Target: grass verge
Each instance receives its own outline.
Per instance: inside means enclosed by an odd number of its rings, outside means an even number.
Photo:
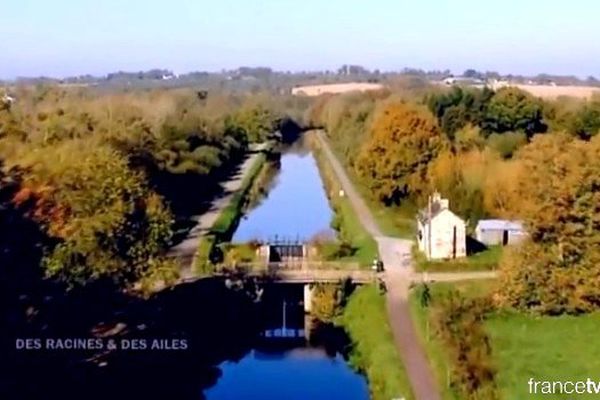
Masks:
[[[415,261],[416,270],[420,272],[454,272],[475,271],[496,270],[502,254],[503,246],[491,246],[487,249],[481,252],[463,258],[452,260],[444,260],[428,261],[423,253],[419,252],[414,245],[413,250],[413,258]]]
[[[395,346],[390,326],[388,322],[384,296],[380,293],[375,285],[367,285],[359,288],[351,295],[342,315],[337,321],[349,334],[353,343],[353,347],[350,357],[350,362],[353,367],[365,374],[368,379],[372,400],[388,400],[398,398],[413,399],[407,375]]]
[[[353,207],[348,198],[340,195],[340,190],[342,189],[332,168],[325,156],[316,137],[308,135],[307,139],[315,157],[326,193],[335,214],[335,227],[342,241],[348,241],[355,251],[352,256],[339,258],[342,261],[356,261],[363,267],[370,267],[373,261],[378,255],[377,244],[373,238],[365,229],[358,218]]]
[[[259,173],[265,164],[266,158],[266,153],[261,153],[244,176],[241,185],[240,190],[233,194],[231,201],[222,211],[211,229],[211,233],[220,237],[228,235],[239,219],[244,206],[247,195]]]
[[[194,268],[197,274],[206,275],[211,273],[215,270],[212,261],[212,254],[216,245],[227,238],[238,223],[244,207],[248,194],[262,169],[266,164],[267,154],[263,152],[258,155],[256,159],[244,176],[239,190],[233,194],[230,202],[221,212],[212,227],[209,234],[203,236],[200,240],[194,263]]]

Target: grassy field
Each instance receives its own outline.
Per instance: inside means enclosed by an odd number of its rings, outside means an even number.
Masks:
[[[485,328],[491,340],[494,362],[498,372],[496,379],[502,399],[510,400],[517,399],[559,399],[563,400],[598,399],[600,396],[587,394],[571,395],[530,394],[528,384],[530,378],[540,381],[549,381],[586,380],[588,377],[595,381],[600,381],[600,342],[597,338],[600,327],[600,313],[579,316],[541,317],[515,312],[496,312],[485,321]],[[421,307],[420,301],[414,290],[410,298],[411,309],[418,330],[439,383],[444,390],[443,395],[444,400],[460,400],[447,384],[447,371],[450,366],[444,353],[444,346],[429,329],[427,320],[428,316],[428,309]],[[431,285],[432,301],[452,288],[459,290],[465,296],[470,297],[488,294],[493,286],[493,281],[472,281],[461,283],[439,283]]]
[[[600,313],[582,316],[536,317],[519,314],[497,315],[485,322],[492,341],[492,346],[498,370],[498,382],[503,399],[562,399],[566,400],[599,399],[600,395],[585,394],[569,395],[530,394],[528,390],[528,382],[530,378],[541,381],[575,381],[590,378],[596,382],[600,380],[600,342],[597,335],[600,330]]]
[[[367,376],[371,393],[371,400],[385,400],[405,398],[407,400],[413,399],[408,379],[402,363],[396,349],[387,317],[385,298],[374,285],[368,285],[359,288],[352,294],[338,322],[349,334],[353,343],[353,348],[350,358],[350,363]]]
[[[441,272],[474,271],[493,270],[497,269],[503,250],[502,246],[490,246],[488,249],[470,256],[460,259],[444,261],[430,261],[426,260],[425,255],[413,248],[413,257],[415,261],[416,271]]]

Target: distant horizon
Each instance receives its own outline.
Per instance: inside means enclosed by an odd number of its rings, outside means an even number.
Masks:
[[[597,40],[597,16],[600,12],[600,3],[584,0],[572,0],[568,3],[558,0],[492,0],[482,3],[475,0],[424,0],[420,2],[400,2],[396,0],[373,0],[367,3],[350,0],[305,0],[300,4],[291,0],[263,0],[256,2],[237,0],[204,1],[176,0],[166,3],[155,0],[106,0],[99,2],[88,0],[21,0],[4,3],[0,19],[0,79],[46,76],[59,78],[83,75],[105,75],[111,72],[148,70],[148,66],[162,66],[175,72],[229,70],[241,65],[269,65],[277,71],[311,71],[336,69],[340,64],[362,65],[371,70],[399,71],[406,65],[425,70],[448,69],[456,74],[468,69],[526,76],[541,74],[584,77],[600,74],[600,44]]]
[[[513,72],[505,72],[492,69],[484,70],[478,70],[474,68],[468,68],[458,71],[447,68],[427,68],[429,69],[408,66],[395,69],[368,68],[367,66],[359,64],[341,63],[335,67],[319,69],[280,69],[274,68],[268,65],[241,65],[234,67],[209,70],[205,69],[194,69],[182,71],[178,71],[167,67],[151,67],[139,69],[119,69],[98,73],[84,72],[60,76],[47,74],[35,75],[19,75],[11,77],[6,77],[0,76],[0,81],[9,82],[21,79],[42,79],[63,80],[72,78],[90,76],[96,78],[104,78],[112,74],[121,73],[136,73],[154,71],[167,71],[177,76],[195,73],[201,73],[218,74],[237,71],[241,68],[269,68],[274,73],[306,74],[331,72],[335,74],[342,65],[357,65],[365,68],[371,73],[378,71],[382,74],[401,74],[407,71],[421,71],[427,73],[448,71],[453,76],[462,76],[465,71],[469,69],[473,69],[480,73],[497,73],[503,77],[510,76],[517,76],[531,78],[543,75],[559,77],[574,77],[580,80],[584,81],[590,77],[600,79],[600,76],[592,75],[587,75],[583,76],[571,73],[566,73],[562,74],[558,73],[538,72],[529,74]]]

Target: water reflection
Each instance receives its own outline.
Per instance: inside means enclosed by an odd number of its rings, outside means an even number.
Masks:
[[[300,348],[276,355],[265,354],[255,350],[238,362],[226,362],[220,365],[223,372],[222,376],[215,387],[208,390],[205,394],[208,400],[242,399],[271,400],[321,400],[339,399],[350,400],[363,400],[368,399],[368,390],[364,379],[357,377],[356,373],[349,369],[341,355],[330,357],[322,349]]]
[[[300,142],[281,154],[280,169],[270,191],[264,200],[248,212],[241,220],[233,238],[233,242],[243,242],[255,239],[263,241],[272,239],[276,236],[280,238],[307,240],[319,233],[330,230],[330,224],[332,217],[332,212],[322,184],[316,162],[311,152]]]
[[[343,330],[326,325],[315,325],[303,314],[303,285],[272,284],[248,281],[232,290],[220,279],[210,279],[182,285],[161,293],[146,301],[130,299],[115,305],[113,293],[104,297],[98,292],[89,305],[78,298],[63,304],[70,309],[56,309],[57,314],[64,317],[65,329],[40,332],[31,332],[12,335],[12,350],[4,352],[0,360],[0,400],[56,399],[70,400],[143,399],[175,399],[179,400],[230,399],[368,399],[366,380],[350,368],[343,359],[350,343]],[[185,339],[190,347],[185,351],[119,351],[95,354],[82,354],[70,352],[14,351],[14,337],[90,337],[82,332],[76,333],[72,328],[73,321],[81,321],[83,315],[91,318],[93,305],[102,305],[102,317],[96,316],[94,321],[118,321],[126,327],[122,334],[126,338],[160,338]],[[305,334],[270,336],[266,332],[278,330]],[[256,295],[259,287],[264,289],[260,302]],[[11,339],[0,331],[0,340]]]
[[[276,284],[266,288],[262,312],[264,327],[249,351],[241,360],[235,361],[228,360],[219,365],[222,375],[215,386],[205,391],[207,400],[246,399],[277,400],[282,399],[291,400],[368,399],[368,387],[365,379],[349,367],[344,358],[349,347],[349,339],[342,329],[315,321],[303,313],[303,285]]]

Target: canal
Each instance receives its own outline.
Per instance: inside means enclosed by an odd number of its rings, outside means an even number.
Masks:
[[[219,365],[222,375],[214,386],[204,392],[208,400],[246,399],[277,400],[316,400],[325,399],[368,400],[368,388],[365,378],[350,367],[345,359],[350,343],[343,330],[326,325],[319,328],[303,310],[303,285],[288,285],[278,284],[266,289],[263,300],[263,319],[264,327],[246,354],[239,360],[225,361]],[[252,240],[267,241],[276,239],[309,240],[317,235],[334,235],[330,225],[333,214],[322,183],[315,158],[305,144],[301,140],[290,148],[282,151],[279,169],[267,195],[260,203],[251,208],[243,218],[233,236],[232,242],[243,242]]]
[[[316,161],[311,152],[302,139],[282,152],[277,173],[266,197],[243,216],[238,227],[233,236],[232,242],[246,242],[252,240],[268,241],[275,238],[309,240],[317,234],[333,234],[330,225],[332,218],[332,212],[319,173]]]

